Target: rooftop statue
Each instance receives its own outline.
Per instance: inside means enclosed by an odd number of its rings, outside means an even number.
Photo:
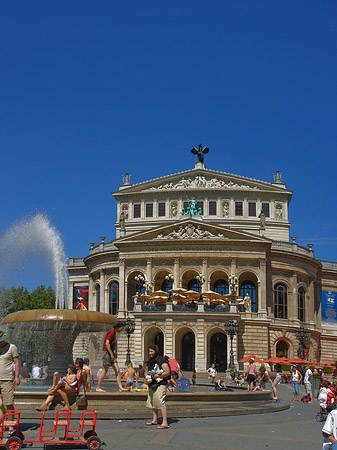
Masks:
[[[204,161],[204,154],[206,154],[209,152],[209,148],[207,147],[202,148],[202,144],[199,144],[198,148],[197,150],[194,146],[191,150],[192,153],[198,155],[198,162],[202,163],[203,165]]]

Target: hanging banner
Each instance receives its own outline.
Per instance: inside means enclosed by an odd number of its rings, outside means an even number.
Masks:
[[[73,290],[73,309],[87,310],[88,308],[88,294],[89,290],[88,286],[83,286],[81,287],[74,287]]]
[[[321,291],[321,310],[322,322],[335,323],[337,323],[337,292],[331,291]]]

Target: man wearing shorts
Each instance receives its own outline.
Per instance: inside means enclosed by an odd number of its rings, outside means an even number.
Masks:
[[[312,390],[312,386],[311,379],[313,375],[312,371],[310,370],[310,366],[308,365],[306,365],[306,371],[304,377],[304,383],[306,394],[310,396],[310,402],[311,402],[313,397]]]
[[[19,378],[20,372],[19,357],[17,347],[14,345],[6,342],[6,336],[4,332],[0,329],[0,389],[4,405],[7,410],[14,410],[14,384],[18,386],[21,383]],[[13,361],[15,369],[14,380],[13,379]]]
[[[101,387],[103,381],[108,371],[110,366],[114,369],[116,377],[117,384],[120,392],[125,391],[122,386],[121,381],[121,375],[119,367],[117,361],[117,347],[116,334],[122,331],[126,323],[118,321],[118,322],[114,324],[113,328],[107,332],[104,339],[103,348],[104,353],[102,361],[103,368],[98,381],[96,392],[106,392]]]

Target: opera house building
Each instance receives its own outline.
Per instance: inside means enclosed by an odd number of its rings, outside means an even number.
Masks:
[[[156,343],[164,354],[177,359],[183,370],[205,371],[213,361],[220,371],[226,370],[232,362],[252,354],[260,358],[283,356],[290,358],[302,356],[313,362],[334,362],[337,358],[337,263],[316,259],[311,243],[306,247],[298,245],[295,236],[290,236],[289,208],[292,195],[277,170],[270,182],[245,177],[205,168],[201,146],[193,169],[133,184],[130,175],[123,176],[123,182],[113,194],[117,206],[116,238],[109,241],[102,235],[98,243],[91,242],[88,255],[82,258],[69,258],[69,307],[107,312],[123,319],[130,318],[135,325],[130,334],[120,333],[118,343],[118,358],[122,367],[127,352],[128,340],[131,359],[136,366],[147,359],[148,344]],[[102,344],[102,335],[82,333],[77,340],[74,352],[88,354],[92,361],[99,357]]]

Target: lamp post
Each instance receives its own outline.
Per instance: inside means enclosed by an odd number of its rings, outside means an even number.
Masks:
[[[136,286],[138,296],[137,299],[137,304],[141,304],[141,290],[143,286],[145,283],[145,279],[142,274],[138,274],[140,275],[135,276]]]
[[[153,287],[151,283],[147,281],[145,281],[143,285],[143,286],[145,289],[146,294],[150,293],[149,292],[152,288]]]
[[[130,355],[130,339],[131,333],[132,335],[135,330],[135,321],[132,319],[128,318],[127,317],[126,322],[124,329],[127,335],[127,349],[125,365],[126,366],[131,362]]]
[[[310,334],[309,330],[304,327],[302,323],[301,327],[295,328],[296,339],[297,338],[300,344],[300,355],[303,360],[304,358],[304,343],[310,338]]]
[[[202,286],[205,282],[205,277],[201,272],[200,274],[196,276],[196,280],[198,281],[200,290],[199,303],[203,303],[202,296]]]
[[[239,285],[238,284],[238,277],[237,277],[232,274],[229,278],[229,285],[231,296],[230,311],[232,312],[236,312],[236,307],[235,296],[238,290]]]
[[[224,323],[224,325],[227,335],[229,335],[230,339],[230,363],[229,365],[230,369],[234,367],[234,360],[233,343],[233,339],[236,334],[237,334],[239,325],[237,321],[232,318],[229,319],[229,320]]]
[[[169,274],[165,276],[165,280],[167,281],[167,286],[169,290],[169,296],[167,302],[170,303],[172,302],[172,294],[171,290],[173,285],[174,277],[170,272]]]

